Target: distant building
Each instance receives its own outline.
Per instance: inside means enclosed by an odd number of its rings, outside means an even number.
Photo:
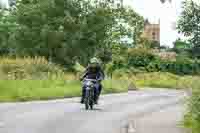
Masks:
[[[156,41],[160,43],[160,22],[157,24],[152,24],[148,22],[150,21],[146,20],[145,22],[144,31],[142,35],[142,37],[146,38],[147,39],[152,41]]]

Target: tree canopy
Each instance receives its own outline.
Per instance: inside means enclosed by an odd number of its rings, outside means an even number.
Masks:
[[[0,43],[1,51],[1,55],[5,54],[21,56],[43,56],[57,63],[71,67],[76,62],[86,65],[91,56],[98,56],[105,62],[111,61],[113,54],[113,49],[117,44],[121,47],[134,45],[138,40],[133,38],[140,35],[143,29],[143,18],[132,9],[131,8],[123,7],[108,0],[104,1],[96,0],[92,1],[74,0],[21,0],[16,2],[16,6],[5,16],[5,11],[1,11],[0,18]],[[124,44],[122,40],[127,37],[131,40],[131,44],[126,43]]]
[[[191,0],[187,0],[183,2],[183,11],[178,22],[178,28],[179,32],[183,33],[185,36],[190,38],[190,40],[191,44],[195,47],[200,47],[200,5],[195,2]]]

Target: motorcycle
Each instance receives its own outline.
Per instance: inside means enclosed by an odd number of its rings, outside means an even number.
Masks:
[[[85,98],[84,99],[85,109],[88,110],[90,106],[90,108],[92,111],[93,109],[95,97],[95,85],[98,81],[99,80],[91,79],[84,79],[83,84],[85,87]]]

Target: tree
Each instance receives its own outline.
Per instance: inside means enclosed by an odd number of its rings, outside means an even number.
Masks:
[[[124,35],[131,39],[132,41],[132,45],[131,47],[135,46],[139,43],[141,34],[142,34],[144,27],[144,18],[138,14],[132,9],[128,7],[129,8],[123,8],[121,16],[122,16],[121,19],[125,26],[126,27],[121,27],[125,30],[124,31],[123,33],[122,31],[122,36],[124,32],[125,33]]]
[[[193,53],[192,52],[192,48],[190,44],[190,43],[187,42],[182,40],[180,38],[178,39],[174,42],[174,47],[172,48],[172,52],[173,51],[179,54],[179,56],[187,57],[188,58],[189,56],[190,58]]]
[[[200,47],[200,12],[200,5],[199,5],[191,0],[185,0],[187,1],[183,2],[183,11],[178,22],[178,28],[179,32],[183,33],[185,36],[190,38],[189,42],[190,41],[192,45],[192,46],[196,47]]]
[[[173,48],[181,50],[190,49],[191,47],[191,45],[190,44],[186,42],[181,40],[182,39],[177,39],[174,43],[174,47]]]
[[[15,33],[18,25],[16,23],[15,15],[14,17],[11,13],[10,15],[7,10],[1,10],[0,13],[0,56],[7,54],[5,55],[15,54],[15,51],[13,51],[15,46],[14,47],[15,43]]]
[[[17,48],[22,55],[26,55],[35,56],[35,55],[44,56],[51,59],[56,62],[67,65],[67,66],[72,65],[77,61],[78,61],[85,66],[90,57],[94,56],[97,51],[102,51],[110,45],[108,41],[109,37],[110,37],[109,32],[112,27],[115,23],[114,15],[113,11],[107,4],[103,4],[100,2],[93,5],[90,2],[77,0],[45,0],[41,1],[35,0],[22,0],[18,6],[16,12],[17,22],[20,25],[17,31],[16,41],[17,41],[19,46]]]
[[[142,30],[143,18],[131,9],[120,6],[114,6],[113,1],[96,0],[95,2],[78,0],[19,0],[13,9],[9,11],[8,17],[5,20],[0,18],[0,23],[4,23],[0,27],[2,29],[2,36],[0,33],[0,38],[3,38],[1,45],[9,48],[11,45],[17,56],[43,56],[52,61],[66,66],[69,68],[73,66],[77,61],[82,65],[86,65],[89,59],[94,56],[100,57],[104,63],[108,63],[113,57],[113,46],[116,45],[125,45],[119,48],[125,48],[123,47],[128,44],[120,42],[122,38],[128,36],[133,40],[133,35],[139,36]],[[13,39],[9,45],[7,41],[11,39]],[[11,28],[10,24],[14,26]],[[9,26],[7,22],[9,22]]]

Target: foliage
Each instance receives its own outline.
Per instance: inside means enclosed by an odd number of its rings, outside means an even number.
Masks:
[[[175,41],[174,44],[174,48],[177,49],[187,49],[191,47],[189,43],[186,42],[179,39]]]
[[[157,71],[165,72],[169,72],[174,73],[180,75],[198,75],[200,72],[200,62],[198,61],[192,60],[188,58],[180,56],[178,56],[177,58],[176,56],[176,61],[164,60],[157,59],[156,61],[150,63],[147,67],[148,72],[159,72]]]
[[[22,0],[17,2],[16,9],[11,10],[6,17],[2,17],[6,12],[1,12],[0,18],[5,18],[0,20],[0,41],[1,55],[6,55],[12,53],[11,55],[26,56],[42,56],[49,60],[66,66],[70,68],[77,62],[85,66],[90,58],[94,56],[100,57],[105,64],[112,60],[112,45],[117,43],[119,44],[128,46],[128,44],[122,44],[122,39],[127,36],[133,39],[133,34],[138,36],[142,33],[143,18],[132,9],[125,7],[117,6],[111,1],[95,1],[95,3],[91,2],[76,0],[45,0],[41,1],[35,0]]]
[[[185,0],[183,4],[183,11],[178,22],[178,30],[186,36],[190,38],[189,40],[191,43],[192,47],[194,47],[195,56],[198,57],[200,56],[198,53],[199,53],[200,41],[200,13],[199,15],[200,9],[200,5],[192,0],[190,1]]]
[[[156,55],[152,53],[149,49],[139,48],[130,48],[132,49],[128,49],[127,55],[126,53],[122,54],[123,52],[117,56],[113,56],[112,62],[108,63],[105,68],[106,68],[106,72],[109,76],[113,76],[114,72],[118,71],[129,69],[131,72],[132,70],[136,73],[147,72],[168,72],[180,75],[199,75],[200,73],[200,61],[189,58],[188,53],[183,53],[183,52],[174,57],[174,60],[168,59],[163,59]],[[124,71],[123,71],[123,72],[127,73]]]
[[[122,56],[116,56],[118,57],[114,57],[112,60],[112,62],[108,63],[106,66],[106,72],[108,75],[109,76],[113,77],[112,76],[114,71],[115,71],[122,68],[126,68],[127,66],[126,58]]]
[[[180,55],[181,56],[188,57],[192,57],[193,54],[194,56],[194,53],[192,53],[192,48],[191,44],[187,42],[180,39],[177,39],[174,43],[174,47],[172,48],[172,52],[173,51]]]
[[[8,12],[9,11],[0,10],[0,55],[11,55],[15,54],[15,51],[13,51],[15,43],[15,34],[14,34],[16,31],[17,26],[18,26],[14,19],[13,15],[9,15]]]
[[[150,47],[154,49],[155,48],[160,48],[160,43],[157,41],[151,41]]]
[[[150,49],[160,48],[160,46],[159,42],[155,41],[149,40],[146,38],[141,37],[139,40],[138,44],[140,44],[136,46],[139,47]]]
[[[155,57],[148,49],[140,48],[135,48],[133,49],[129,49],[128,54],[128,66],[137,67],[142,67],[149,66],[147,65],[155,59]]]
[[[121,27],[120,25],[120,27],[122,35],[121,37],[128,38],[132,40],[132,45],[129,45],[129,47],[132,47],[138,45],[140,38],[144,28],[144,18],[136,13],[132,8],[123,8],[122,11],[120,19],[121,24],[120,22]]]
[[[163,51],[168,51],[169,49],[169,47],[167,46],[163,45],[158,48]]]
[[[110,28],[114,23],[112,14],[112,10],[107,6],[103,8],[101,5],[97,5],[97,7],[93,7],[91,4],[84,1],[80,2],[76,0],[66,0],[68,1],[61,0],[57,1],[51,0],[40,1],[28,2],[22,1],[17,8],[16,13],[17,21],[20,25],[20,28],[18,28],[16,40],[18,43],[18,50],[22,52],[22,56],[26,55],[35,56],[35,55],[44,56],[49,59],[50,58],[55,62],[65,65],[69,66],[74,64],[76,60],[85,65],[89,58],[87,57],[93,57],[96,49],[107,46],[105,42],[104,42],[109,35],[106,34]]]

